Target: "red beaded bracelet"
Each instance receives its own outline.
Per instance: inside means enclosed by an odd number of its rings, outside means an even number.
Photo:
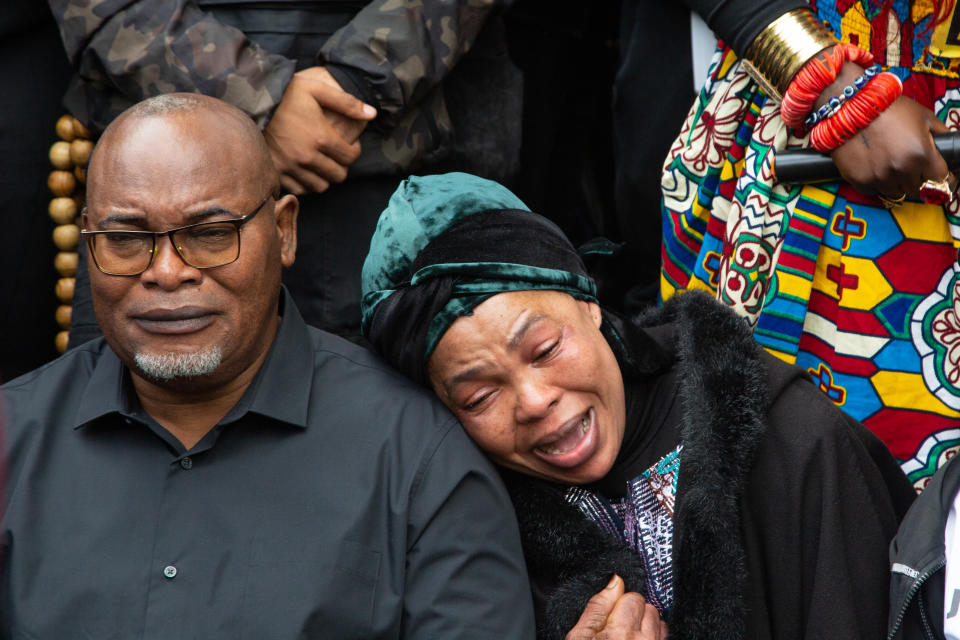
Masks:
[[[781,103],[780,112],[782,121],[793,129],[799,131],[803,129],[805,118],[813,109],[817,100],[825,89],[835,81],[844,63],[850,61],[867,68],[875,62],[870,52],[850,44],[838,44],[814,57],[803,66],[790,83]]]
[[[883,72],[874,77],[860,92],[843,104],[837,113],[815,125],[810,134],[810,140],[813,147],[822,153],[828,153],[840,146],[870,124],[873,120],[902,94],[902,83],[899,77],[889,72]]]

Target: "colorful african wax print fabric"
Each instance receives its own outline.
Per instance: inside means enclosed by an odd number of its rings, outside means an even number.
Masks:
[[[755,339],[772,354],[806,369],[823,392],[850,415],[864,423],[885,442],[919,492],[936,470],[960,448],[960,272],[956,253],[960,242],[960,203],[957,198],[943,207],[908,201],[891,210],[840,181],[792,186],[775,182],[770,162],[777,149],[809,147],[808,139],[794,137],[780,120],[778,108],[748,76],[733,53],[720,45],[709,76],[665,162],[663,177],[663,233],[661,295],[665,300],[681,289],[703,288],[737,311],[753,328]],[[960,60],[932,56],[923,44],[933,7],[929,2],[897,0],[886,14],[876,2],[837,0],[811,6],[842,41],[871,49],[878,62],[904,79],[904,94],[931,109],[951,129],[960,131]]]
[[[664,616],[669,616],[673,602],[672,550],[673,546],[673,517],[682,448],[681,444],[648,469],[628,482],[626,496],[620,500],[609,500],[594,492],[579,486],[570,487],[565,494],[566,500],[575,506],[589,519],[642,556],[647,574],[647,600]]]

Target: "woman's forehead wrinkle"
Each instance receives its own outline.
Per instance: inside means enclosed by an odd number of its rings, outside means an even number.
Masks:
[[[477,365],[461,372],[451,378],[448,383],[448,388],[452,388],[458,385],[475,379],[480,377],[489,370],[489,365]]]
[[[536,324],[547,317],[546,314],[540,313],[529,314],[523,319],[520,325],[509,337],[507,344],[509,350],[516,350],[520,345],[527,332]],[[524,315],[528,312],[524,310]]]

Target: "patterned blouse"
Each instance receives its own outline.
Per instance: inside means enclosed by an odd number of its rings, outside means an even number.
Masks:
[[[669,616],[673,602],[672,561],[673,517],[682,448],[682,444],[648,469],[628,482],[626,495],[620,500],[610,500],[597,493],[581,487],[570,487],[565,494],[566,500],[578,508],[589,519],[626,544],[643,558],[647,575],[647,601],[657,608],[663,618]]]

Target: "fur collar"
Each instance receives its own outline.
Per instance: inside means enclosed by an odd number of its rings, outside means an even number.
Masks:
[[[745,553],[740,533],[740,500],[764,427],[767,399],[766,369],[747,325],[731,311],[700,291],[677,295],[663,306],[632,321],[638,327],[673,324],[674,344],[662,345],[677,356],[684,420],[681,431],[684,443],[674,524],[674,614],[669,622],[671,639],[741,639],[745,632],[744,582],[746,578]],[[539,599],[545,603],[538,620],[538,638],[563,638],[579,617],[588,599],[605,586],[614,571],[624,578],[627,589],[645,593],[645,576],[641,557],[610,538],[565,501],[555,486],[511,473],[506,478],[517,511],[528,567]]]

